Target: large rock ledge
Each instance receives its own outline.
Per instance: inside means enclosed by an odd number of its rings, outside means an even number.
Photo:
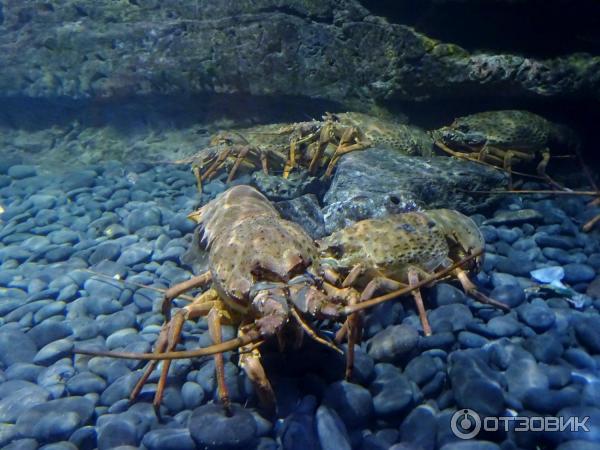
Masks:
[[[582,54],[547,60],[537,60],[512,55],[470,54],[458,47],[433,40],[406,26],[394,24],[372,15],[355,0],[290,0],[229,1],[199,0],[192,2],[180,0],[118,1],[111,0],[81,1],[69,0],[61,1],[5,0],[0,3],[0,96],[57,97],[111,99],[132,95],[187,93],[246,93],[258,95],[280,94],[309,96],[339,101],[353,107],[367,100],[440,98],[470,95],[497,96],[500,87],[504,96],[527,97],[600,97],[600,58]]]

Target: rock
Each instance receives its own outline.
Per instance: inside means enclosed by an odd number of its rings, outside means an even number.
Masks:
[[[516,335],[520,332],[521,326],[513,317],[509,316],[498,316],[489,320],[489,321],[483,331],[485,335],[497,338],[502,337],[508,337]],[[476,331],[481,331],[479,330],[473,330]]]
[[[152,430],[145,434],[142,443],[149,450],[193,450],[197,448],[192,438],[189,430],[184,428],[165,428]]]
[[[586,295],[587,295],[593,298],[600,299],[600,276],[597,276],[588,286],[586,290]]]
[[[521,400],[533,390],[540,389],[548,389],[549,382],[547,377],[535,361],[528,359],[520,359],[511,363],[505,373],[508,385],[508,391],[518,399]]]
[[[471,440],[467,441],[461,441],[444,444],[439,450],[499,450],[502,448],[494,443],[489,441],[477,440]]]
[[[439,368],[432,357],[428,355],[419,355],[411,360],[406,366],[403,373],[411,380],[420,386],[431,380],[431,379],[439,369]]]
[[[437,421],[435,415],[435,411],[428,405],[419,405],[409,413],[400,426],[400,442],[406,444],[407,448],[431,449],[435,448]]]
[[[27,437],[31,437],[43,442],[51,441],[66,440],[78,428],[86,424],[91,418],[94,411],[94,405],[92,401],[84,397],[70,397],[50,401],[45,403],[33,406],[19,416],[16,423],[17,428],[22,436]]]
[[[26,178],[33,177],[37,175],[37,171],[35,167],[30,165],[16,164],[18,165],[14,165],[8,169],[8,175],[13,178],[18,180]]]
[[[326,235],[324,219],[316,196],[312,194],[307,194],[290,200],[277,202],[275,206],[278,210],[284,219],[292,221],[301,225],[306,232],[314,239],[318,239]]]
[[[450,355],[450,366],[449,375],[456,404],[461,408],[473,409],[483,416],[497,416],[501,414],[504,408],[504,396],[499,377],[474,350],[465,350],[463,351],[456,351]]]
[[[395,361],[410,353],[417,345],[419,337],[418,333],[413,327],[406,325],[397,325],[389,327],[378,333],[367,342],[368,355],[377,361]]]
[[[580,392],[575,388],[569,387],[559,390],[552,390],[544,388],[533,388],[527,391],[522,398],[524,407],[537,413],[554,415],[561,409],[570,406],[574,406],[580,403]]]
[[[583,264],[571,263],[564,266],[565,275],[563,280],[565,283],[574,284],[582,282],[588,282],[592,280],[596,277],[596,272],[593,267]]]
[[[326,229],[328,233],[359,220],[419,209],[438,208],[442,207],[457,209],[465,213],[472,213],[476,209],[494,201],[494,196],[470,196],[461,190],[490,189],[506,184],[505,175],[496,170],[468,161],[442,157],[424,158],[405,156],[398,152],[382,148],[372,148],[364,151],[350,153],[340,160],[330,188],[325,195],[323,212]]]
[[[33,362],[42,365],[50,365],[62,358],[72,355],[73,346],[74,346],[72,341],[67,339],[61,339],[52,342],[40,349],[34,358]]]
[[[106,381],[102,378],[90,372],[80,372],[69,379],[66,384],[67,391],[72,395],[83,395],[94,392],[100,394],[103,392],[107,385]]]
[[[153,225],[161,225],[162,215],[160,209],[153,207],[141,208],[132,210],[125,220],[125,225],[130,233],[134,234],[137,231],[146,226]]]
[[[120,264],[131,267],[141,263],[150,261],[150,258],[152,254],[152,249],[150,245],[144,244],[135,244],[126,248],[121,254],[117,260],[117,263]]]
[[[56,443],[45,445],[41,447],[40,446],[40,450],[80,450],[80,449],[70,442],[66,441],[62,441]]]
[[[8,330],[0,329],[0,360],[6,367],[16,362],[33,362],[35,356],[37,352],[37,346],[31,338],[21,331],[12,329]]]
[[[68,323],[55,321],[45,321],[31,328],[26,334],[29,338],[31,338],[37,347],[41,348],[52,342],[66,337],[72,334],[72,330]]]
[[[121,246],[118,242],[108,241],[109,242],[104,242],[97,246],[93,253],[89,256],[89,263],[93,265],[98,263],[103,260],[116,260],[120,254]]]
[[[140,426],[140,420],[139,416],[128,415],[127,417],[119,417],[119,415],[106,415],[107,419],[101,423],[98,421],[97,430],[97,446],[98,450],[110,450],[118,448],[138,448],[140,439],[139,434],[143,434],[144,426]]]
[[[97,435],[95,426],[85,426],[80,428],[73,433],[69,439],[69,442],[73,443],[79,450],[94,450],[96,447]]]
[[[466,303],[466,298],[464,293],[459,289],[449,284],[441,282],[433,286],[432,290],[432,294],[435,305],[440,306],[452,304],[457,303]]]
[[[534,238],[539,247],[545,247],[556,248],[566,250],[570,250],[575,246],[575,242],[572,238],[568,236],[554,235],[543,234],[539,233]]]
[[[35,382],[40,372],[45,369],[41,366],[29,363],[14,363],[5,370],[4,374],[7,380],[21,380]]]
[[[524,223],[540,223],[543,219],[543,215],[537,211],[532,209],[520,209],[522,210],[508,211],[501,211],[495,214],[493,218],[485,220],[482,224],[487,225],[491,225],[498,226],[502,225],[509,226],[520,225]]]
[[[207,404],[194,410],[189,422],[189,430],[192,438],[198,447],[213,449],[238,448],[249,448],[252,443],[256,440],[256,424],[251,413],[239,405],[233,404],[232,409],[233,414],[229,417],[225,415],[222,405],[214,404]]]
[[[525,293],[523,289],[518,285],[512,284],[504,284],[497,287],[492,290],[489,296],[495,300],[505,304],[511,308],[515,308],[521,304],[525,301]]]
[[[363,425],[367,423],[373,413],[373,401],[370,392],[363,387],[346,381],[339,381],[330,385],[325,393],[323,404],[328,407],[336,411],[340,416],[348,428],[352,429],[355,427]]]
[[[581,440],[573,440],[564,442],[555,448],[558,450],[600,450],[600,444],[596,442],[585,441]]]
[[[562,343],[556,334],[550,332],[539,335],[535,335],[527,339],[525,343],[525,348],[531,352],[538,362],[552,363],[560,357],[564,351]]]
[[[308,194],[315,194],[324,190],[323,184],[318,178],[311,176],[305,171],[293,170],[287,179],[277,175],[266,175],[261,171],[254,172],[252,176],[252,182],[269,200],[276,201],[286,201],[301,197]]]
[[[369,389],[373,395],[373,406],[374,412],[377,417],[395,416],[406,412],[413,403],[413,391],[407,378],[394,366],[390,364],[382,363],[375,366],[375,378],[369,387]]]
[[[319,437],[319,441],[323,450],[350,450],[351,448],[350,439],[346,427],[343,422],[335,411],[323,405],[317,409],[316,418],[317,432]]]
[[[519,318],[525,323],[538,332],[543,332],[549,329],[554,324],[556,319],[555,314],[552,309],[548,307],[545,303],[539,302],[534,303],[528,303],[520,307],[518,311]]]
[[[454,303],[454,304],[438,306],[429,313],[429,318],[430,324],[434,333],[442,331],[446,331],[445,323],[449,324],[451,331],[459,331],[465,329],[468,323],[473,320],[473,316],[469,308],[465,304],[459,303]]]
[[[204,391],[200,385],[194,382],[188,381],[183,384],[181,390],[181,394],[185,408],[191,410],[195,408],[200,406],[203,402],[205,396]]]
[[[516,276],[522,276],[526,277],[529,276],[530,272],[535,269],[535,264],[531,259],[529,254],[525,252],[513,249],[511,249],[507,258],[503,258],[499,259],[496,265],[496,269],[501,272],[507,273]]]
[[[12,380],[3,383],[4,392],[0,396],[0,422],[4,422],[11,423],[16,421],[21,414],[30,408],[37,405],[44,404],[50,397],[49,392],[33,383],[20,380]]]
[[[513,244],[522,236],[522,232],[519,228],[515,228],[509,229],[500,227],[497,231],[498,235],[500,239],[509,244]],[[517,248],[514,249],[518,250]]]
[[[590,418],[585,421],[585,426],[589,431],[582,426],[565,427],[566,429],[557,433],[562,441],[580,440],[597,443],[600,442],[600,408],[588,406],[570,406],[560,410],[556,415],[559,419],[562,418],[565,422],[571,418],[579,418],[579,424],[583,423],[585,417]]]
[[[578,340],[589,351],[594,354],[600,354],[600,319],[595,316],[593,317],[587,317],[582,320],[577,321],[575,324],[575,329]]]

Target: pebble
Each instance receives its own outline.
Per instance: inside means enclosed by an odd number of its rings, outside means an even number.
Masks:
[[[42,365],[50,365],[62,358],[66,357],[71,355],[74,346],[72,341],[68,339],[59,339],[48,344],[39,350],[33,360],[34,363]]]
[[[558,336],[554,333],[550,332],[539,335],[535,335],[528,338],[524,344],[525,348],[531,352],[538,362],[542,362],[550,364],[554,362],[561,357],[564,350],[562,343]]]
[[[473,316],[469,308],[465,304],[459,303],[453,303],[455,304],[444,305],[437,307],[429,313],[429,320],[433,333],[444,331],[459,331],[465,329],[468,323],[472,321]]]
[[[4,365],[5,367],[17,362],[33,362],[37,352],[37,347],[32,339],[20,330],[8,329],[9,330],[0,329],[0,360]],[[18,346],[14,344],[18,342]]]
[[[594,354],[600,354],[600,316],[594,316],[592,317],[587,317],[582,320],[577,321],[575,324],[575,332],[580,343],[589,351]]]
[[[0,396],[0,422],[5,422],[10,423],[15,422],[20,415],[27,410],[35,405],[44,404],[50,397],[49,392],[33,383],[21,380],[11,380],[3,383],[3,392]]]
[[[151,225],[161,225],[162,215],[160,209],[153,207],[148,208],[143,208],[135,209],[130,212],[125,220],[125,225],[130,233],[135,233],[143,227]]]
[[[400,426],[400,440],[401,444],[407,444],[407,448],[430,449],[435,449],[437,421],[435,411],[431,406],[425,404],[418,406],[409,413]]]
[[[149,262],[152,254],[152,249],[149,245],[145,244],[136,244],[138,245],[133,245],[125,249],[121,254],[116,262],[125,266],[134,266],[141,263],[145,262]]]
[[[413,327],[406,325],[396,325],[389,327],[378,333],[368,341],[367,350],[369,356],[377,361],[395,361],[411,352],[417,345],[419,338],[417,331]]]
[[[391,364],[382,363],[375,366],[375,378],[369,388],[373,396],[373,406],[374,412],[377,417],[395,416],[406,412],[413,403],[413,390],[409,381],[400,371],[398,368]]]
[[[90,372],[80,372],[67,380],[66,388],[70,395],[83,395],[94,392],[99,394],[103,392],[107,385],[106,381],[99,376]]]
[[[139,433],[144,431],[145,427],[138,427],[140,420],[138,416],[130,415],[126,415],[106,414],[100,418],[106,420],[102,422],[98,421],[97,430],[97,446],[98,450],[108,450],[126,448],[125,446],[130,446],[137,449],[140,442]]]
[[[17,428],[21,436],[33,438],[43,442],[65,440],[67,440],[76,429],[88,423],[91,418],[94,411],[94,403],[85,397],[75,397],[77,396],[53,400],[34,406],[28,409],[20,415],[16,422]]]
[[[450,357],[450,366],[449,375],[456,404],[461,408],[467,408],[472,409],[485,416],[497,416],[501,414],[504,408],[504,395],[498,374],[493,371],[481,357],[477,356],[476,350],[465,350],[452,353]]]
[[[256,433],[257,429],[256,423],[251,413],[244,408],[236,404],[232,404],[232,415],[227,417],[222,405],[216,404],[208,404],[194,409],[189,421],[189,430],[192,438],[198,447],[218,449],[221,448],[250,448],[252,443],[257,441]]]
[[[596,272],[593,267],[586,264],[571,263],[564,266],[564,271],[565,273],[563,281],[566,283],[573,284],[584,282],[588,282],[592,280],[596,277]]]
[[[373,413],[373,400],[370,392],[362,386],[345,381],[339,381],[330,385],[325,394],[323,404],[335,410],[340,416],[349,429],[366,424],[369,420]]]
[[[115,260],[119,257],[121,250],[121,245],[117,242],[108,241],[100,244],[95,249],[89,258],[89,263],[93,265],[98,263],[103,260]]]
[[[345,425],[337,413],[332,409],[323,405],[317,409],[316,416],[316,420],[317,432],[322,450],[351,450],[352,446],[351,445],[349,436]]]
[[[33,340],[37,348],[41,348],[52,342],[66,337],[72,334],[72,330],[70,326],[63,321],[45,321],[40,323],[29,330],[26,335]]]
[[[525,323],[537,332],[543,332],[549,329],[556,321],[555,313],[545,303],[540,302],[536,303],[528,303],[520,307],[518,311],[519,318]]]
[[[149,450],[193,450],[197,448],[191,436],[190,430],[185,428],[164,428],[150,431],[143,436],[142,444]]]
[[[514,336],[520,333],[521,329],[519,322],[509,315],[504,316],[498,316],[490,319],[485,327],[481,330],[486,335],[497,338]],[[480,330],[472,330],[476,332]]]
[[[31,165],[17,164],[9,168],[7,173],[11,177],[18,180],[32,177],[36,176],[37,172],[36,168]]]
[[[534,360],[528,359],[520,359],[511,363],[505,373],[508,384],[508,392],[521,400],[532,391],[549,388],[549,381],[543,370]]]

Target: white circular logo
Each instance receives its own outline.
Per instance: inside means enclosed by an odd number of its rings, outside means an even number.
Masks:
[[[481,428],[481,420],[479,415],[474,411],[470,409],[461,409],[454,413],[451,419],[451,428],[454,435],[459,438],[465,440],[474,438],[479,432]]]

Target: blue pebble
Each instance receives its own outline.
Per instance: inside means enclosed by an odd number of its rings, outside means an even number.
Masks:
[[[16,421],[20,415],[33,406],[46,403],[50,396],[49,392],[45,389],[31,382],[19,380],[10,380],[3,383],[4,392],[0,397],[0,422],[12,423]]]
[[[435,448],[435,443],[437,423],[434,409],[428,405],[421,405],[411,411],[403,421],[400,427],[400,442],[407,444],[407,448],[431,449]]]
[[[41,348],[52,342],[66,337],[72,334],[72,329],[67,323],[60,321],[46,321],[35,326],[26,333],[28,337],[32,339],[37,348]]]
[[[367,423],[373,413],[373,400],[369,391],[361,386],[344,381],[338,381],[329,386],[325,394],[323,404],[330,407],[339,413],[346,426],[351,427],[361,426]]]
[[[563,267],[565,273],[563,281],[567,283],[572,284],[584,282],[588,282],[592,280],[596,277],[596,272],[592,266],[585,264],[570,263],[572,264],[567,264]]]
[[[486,361],[478,354],[478,350],[464,350],[452,352],[449,360],[450,366],[449,375],[456,404],[461,408],[467,408],[472,409],[485,416],[496,416],[501,414],[504,409],[504,397],[501,376],[489,367]]]
[[[498,227],[496,231],[497,231],[498,237],[505,242],[509,244],[512,244],[518,240],[522,235],[522,231],[518,228],[514,228],[510,229],[502,227]]]
[[[134,328],[136,323],[136,314],[131,310],[123,310],[102,317],[98,319],[99,328],[102,335],[107,336],[121,329],[128,328]]]
[[[90,372],[80,372],[69,379],[66,384],[66,388],[70,395],[83,395],[94,392],[99,394],[103,392],[107,385],[105,380],[97,375]]]
[[[600,408],[589,406],[571,406],[561,409],[556,416],[563,419],[565,422],[570,418],[577,417],[582,421],[584,417],[589,417],[586,423],[589,432],[581,428],[571,430],[569,426],[563,431],[558,432],[560,438],[565,441],[580,440],[596,443],[600,442]],[[577,447],[583,450],[584,447]]]
[[[525,348],[530,351],[537,361],[547,363],[552,363],[562,356],[564,348],[560,339],[555,333],[550,332],[539,335],[530,336],[525,343]]]
[[[431,356],[423,354],[412,359],[406,366],[403,373],[411,380],[420,386],[429,381],[439,369],[439,368],[435,361]]]
[[[575,329],[577,338],[588,351],[593,354],[600,354],[600,318],[597,316],[589,316],[577,321],[575,324]]]
[[[75,445],[77,449],[82,450],[93,450],[98,446],[96,445],[97,437],[96,428],[93,426],[83,426],[75,431],[70,437],[68,441]]]
[[[543,368],[539,366],[533,358],[529,359],[524,358],[512,362],[509,366],[505,373],[509,393],[521,401],[533,390],[540,389],[549,389],[549,381],[547,377],[543,372]]]
[[[326,406],[322,405],[317,409],[316,420],[317,431],[322,450],[351,450],[350,439],[345,425],[336,412]]]
[[[75,445],[70,442],[66,441],[60,441],[62,442],[58,442],[42,446],[39,450],[79,450]]]
[[[9,168],[7,173],[11,177],[18,180],[22,179],[36,176],[37,172],[35,167],[31,165],[17,164]]]
[[[523,289],[519,285],[511,284],[503,284],[493,289],[490,294],[490,297],[512,308],[514,308],[518,306],[524,302],[526,297]]]
[[[22,436],[26,437],[30,437],[42,442],[64,440],[68,439],[75,430],[81,426],[85,425],[91,418],[94,411],[94,407],[93,402],[83,397],[69,397],[49,401],[32,407],[20,415],[16,422],[17,428]]]
[[[575,247],[575,243],[573,239],[568,236],[554,235],[541,234],[537,234],[534,238],[537,244],[541,247],[552,247],[567,250],[569,250]]]
[[[477,348],[482,347],[489,342],[487,339],[475,333],[467,331],[461,331],[458,336],[458,341],[463,348]]]
[[[554,390],[543,388],[534,388],[529,390],[523,397],[523,403],[524,407],[537,413],[555,415],[561,409],[570,406],[574,406],[580,403],[580,394],[577,388],[572,387],[568,387],[560,390]]]
[[[6,187],[10,185],[12,181],[11,177],[10,177],[6,175],[0,175],[0,188],[2,188]]]
[[[151,246],[144,244],[136,244],[138,245],[133,245],[125,249],[121,254],[116,262],[125,266],[134,266],[138,264],[150,261],[150,258],[152,254],[152,250]]]
[[[189,428],[164,428],[152,430],[144,435],[142,443],[149,450],[193,450],[197,448],[191,436]]]
[[[183,384],[181,391],[182,398],[185,408],[191,410],[199,406],[203,403],[205,395],[204,391],[200,385],[192,381],[188,381]]]
[[[0,329],[0,360],[6,367],[16,362],[24,362],[29,363],[33,362],[37,349],[36,345],[32,339],[20,330],[8,330]],[[18,346],[14,344],[18,342]]]
[[[160,209],[153,207],[148,208],[141,208],[132,210],[125,220],[125,225],[131,234],[146,226],[153,225],[161,225],[162,215]]]
[[[115,299],[118,298],[123,288],[122,284],[117,281],[95,278],[91,278],[84,282],[84,289],[90,297],[96,298],[103,297],[111,298]],[[113,273],[111,269],[104,273]],[[95,269],[100,269],[103,267],[99,267]],[[121,275],[119,272],[115,272]]]
[[[93,265],[98,263],[103,260],[116,260],[120,254],[121,250],[121,245],[117,242],[112,241],[104,242],[97,246],[89,258],[89,263]]]
[[[227,416],[224,411],[222,405],[216,404],[207,404],[194,410],[189,422],[189,428],[192,438],[198,447],[227,448],[250,448],[252,444],[257,441],[256,432],[256,423],[251,413],[242,407],[236,404],[232,404],[232,416]]]
[[[38,442],[34,439],[19,439],[11,441],[11,443],[3,447],[3,450],[38,450],[39,448]]]
[[[60,359],[71,355],[74,346],[72,341],[68,339],[59,339],[48,344],[41,348],[35,356],[33,361],[34,363],[47,366],[52,364]]]
[[[370,357],[378,361],[394,361],[413,351],[417,346],[419,339],[418,333],[413,327],[406,325],[396,325],[388,327],[371,338],[368,343],[368,353]]]
[[[110,406],[120,400],[128,398],[128,397],[141,375],[141,373],[129,373],[120,377],[110,384],[102,393],[100,399],[100,405]]]
[[[5,370],[4,374],[7,380],[23,380],[32,382],[36,381],[38,376],[44,367],[40,366],[30,363],[14,363]]]
[[[492,337],[498,338],[503,337],[510,337],[519,334],[521,326],[512,316],[497,316],[488,321],[486,328],[487,332]]]
[[[526,303],[518,309],[518,314],[520,319],[529,326],[538,332],[543,332],[549,329],[555,323],[556,319],[555,312],[544,303]]]
[[[197,225],[195,222],[187,218],[187,215],[183,214],[173,214],[169,222],[170,228],[176,230],[180,231],[184,235],[193,232],[193,231]]]
[[[120,417],[121,415],[108,415],[109,419],[97,425],[97,440],[98,450],[111,450],[121,446],[131,446],[138,449],[140,438],[137,425],[137,421],[132,417],[128,416],[126,418]]]
[[[385,363],[375,364],[375,371],[376,375],[374,380],[370,386],[370,390],[373,394],[373,409],[376,416],[379,417],[393,416],[407,412],[413,403],[413,390],[409,381],[395,366]]]

